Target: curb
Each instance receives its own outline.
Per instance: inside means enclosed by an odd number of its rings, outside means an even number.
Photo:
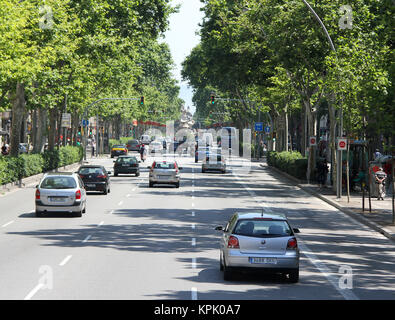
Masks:
[[[381,233],[383,235],[393,242],[395,242],[395,234],[388,231],[383,227],[373,222],[362,216],[357,214],[351,210],[342,206],[335,202],[316,192],[308,187],[302,185],[300,180],[287,174],[276,168],[267,165],[267,168],[287,178],[293,182],[297,186],[301,189],[322,200],[344,213],[348,215],[348,216],[369,227],[377,232]],[[262,164],[259,166],[264,167]]]

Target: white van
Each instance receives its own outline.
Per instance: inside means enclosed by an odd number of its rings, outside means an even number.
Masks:
[[[140,143],[147,145],[150,144],[151,140],[150,136],[148,135],[142,135],[140,139]]]

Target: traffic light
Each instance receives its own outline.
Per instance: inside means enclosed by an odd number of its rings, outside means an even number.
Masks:
[[[140,105],[144,105],[144,96],[142,96],[140,100]]]
[[[216,104],[215,103],[215,96],[213,95],[211,95],[210,100],[212,105]]]

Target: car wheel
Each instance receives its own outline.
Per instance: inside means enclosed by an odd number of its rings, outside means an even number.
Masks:
[[[114,170],[114,176],[118,176],[118,172],[115,172]]]
[[[290,272],[289,272],[288,278],[289,276],[288,281],[291,283],[297,283],[299,280],[299,268],[294,270],[293,270]]]
[[[233,272],[227,267],[224,264],[223,268],[224,276],[224,280],[227,281],[233,280],[234,276]]]
[[[140,173],[138,172],[134,175],[137,177],[141,176],[140,175]]]
[[[202,171],[202,173],[205,173],[206,172],[203,168]]]
[[[180,184],[179,182],[174,185],[176,186],[174,187],[179,188]]]
[[[74,216],[77,217],[82,217],[82,214],[83,210],[79,211],[78,211],[74,213]]]
[[[35,216],[38,217],[43,217],[43,212],[39,211],[36,210],[35,212]]]
[[[150,188],[153,187],[153,183],[151,182],[149,182],[149,186]]]
[[[223,261],[222,258],[222,254],[220,254],[220,271],[224,271]]]
[[[106,184],[104,191],[103,192],[104,195],[107,195],[108,191],[108,188]]]
[[[86,211],[86,202],[85,205],[82,211],[82,213],[84,213],[85,215]]]
[[[111,154],[111,158],[114,158],[113,154],[112,156]]]

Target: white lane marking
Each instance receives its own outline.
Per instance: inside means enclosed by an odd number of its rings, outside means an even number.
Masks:
[[[123,201],[120,201],[118,204],[120,207],[123,203]]]
[[[192,211],[192,217],[195,217],[195,211]]]
[[[192,269],[196,269],[196,258],[192,258]]]
[[[72,255],[69,255],[63,260],[62,261],[59,265],[60,266],[64,266],[72,257]]]
[[[30,300],[44,285],[43,283],[39,283],[34,289],[30,291],[28,295],[23,299],[25,300]]]
[[[347,300],[359,300],[359,298],[354,294],[352,290],[348,289],[341,289],[339,286],[339,279],[334,275],[332,273],[326,265],[318,259],[312,251],[303,243],[299,241],[298,240],[298,244],[301,250],[301,253],[305,255],[315,266],[328,280],[339,293]]]
[[[193,208],[195,206],[193,202],[192,205]]]
[[[101,221],[98,225],[98,227],[102,226],[104,223],[104,221]]]
[[[14,222],[14,220],[13,220],[9,222],[4,224],[5,225],[2,225],[3,228],[6,227]]]
[[[131,197],[131,194],[127,194],[126,197],[129,197],[127,198]],[[134,191],[134,189],[131,190]]]
[[[82,242],[84,243],[88,241],[91,237],[91,235],[88,235]]]
[[[196,287],[192,287],[191,290],[191,299],[193,300],[197,300],[197,289]]]
[[[108,213],[113,214],[114,212],[114,210],[112,210]]]
[[[196,238],[192,238],[192,243],[191,241],[192,246],[196,246]]]
[[[260,201],[253,190],[252,190],[241,181],[240,177],[239,177],[236,175],[233,176],[239,181],[239,182],[248,192],[253,199],[263,208],[265,209],[266,213],[273,213],[273,212],[267,204],[266,206],[266,203]]]
[[[195,198],[192,194],[192,200],[196,199]]]
[[[195,229],[196,225],[195,227],[195,223],[192,223],[191,227],[193,228],[191,229]]]

